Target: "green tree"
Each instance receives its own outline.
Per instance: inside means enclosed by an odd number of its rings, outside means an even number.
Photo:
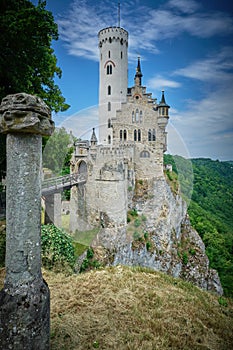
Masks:
[[[58,28],[51,12],[45,9],[46,5],[46,1],[39,1],[37,6],[33,5],[29,0],[1,0],[0,5],[0,43],[1,47],[0,54],[0,97],[1,99],[8,94],[20,92],[24,92],[40,96],[47,104],[54,111],[66,110],[69,106],[66,104],[59,88],[54,81],[55,76],[61,77],[61,70],[57,65],[57,60],[54,51],[51,47],[52,40],[58,40]]]
[[[7,95],[22,92],[37,95],[43,99],[51,109],[56,112],[68,109],[69,105],[65,103],[65,99],[54,80],[56,76],[61,77],[61,70],[57,65],[57,60],[54,51],[51,47],[52,40],[58,40],[58,28],[50,11],[46,10],[46,1],[39,0],[37,6],[33,5],[29,0],[0,0],[0,7],[0,100]],[[0,134],[0,170],[5,170],[5,137]]]
[[[54,175],[62,175],[69,174],[70,164],[70,160],[73,150],[73,143],[75,139],[72,134],[67,133],[66,129],[64,127],[60,128],[56,128],[52,136],[48,138],[46,143],[43,147],[43,167],[48,168],[52,171]]]

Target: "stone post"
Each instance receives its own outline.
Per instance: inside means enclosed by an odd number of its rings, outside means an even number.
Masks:
[[[50,297],[48,285],[43,279],[41,271],[41,236],[40,232],[41,218],[41,179],[42,157],[42,135],[51,135],[54,127],[48,107],[40,98],[23,93],[9,95],[3,99],[0,108],[0,132],[7,133],[7,172],[6,195],[6,275],[4,287],[0,292],[0,349],[27,350],[48,350],[50,335]]]

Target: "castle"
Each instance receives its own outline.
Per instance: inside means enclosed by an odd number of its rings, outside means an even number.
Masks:
[[[134,189],[136,180],[151,180],[163,176],[163,155],[167,147],[167,134],[165,130],[169,117],[168,113],[169,107],[165,101],[164,90],[160,102],[146,91],[146,87],[142,85],[142,75],[140,57],[138,61],[133,86],[128,89],[128,32],[120,27],[109,27],[101,30],[98,35],[100,56],[99,63],[99,141],[98,143],[94,128],[90,141],[78,141],[75,145],[75,150],[72,161],[72,172],[88,172],[88,177],[86,185],[72,188],[71,203],[71,216],[70,227],[71,231],[88,229],[101,223],[103,226],[106,217],[113,226],[126,225],[127,210],[131,206],[129,189]]]
[[[71,161],[71,173],[85,175],[86,181],[71,188],[70,211],[70,232],[83,231],[98,227],[98,232],[91,244],[94,250],[96,259],[104,265],[115,265],[120,264],[132,266],[142,266],[165,272],[175,277],[180,277],[191,282],[204,289],[213,291],[219,294],[223,292],[217,272],[209,267],[209,261],[205,251],[205,246],[198,234],[191,226],[187,212],[187,205],[178,191],[172,190],[167,181],[163,167],[163,155],[167,148],[167,137],[166,128],[169,117],[169,105],[165,102],[164,90],[159,103],[147,90],[142,84],[142,74],[140,58],[138,58],[133,87],[128,88],[128,32],[119,26],[102,29],[98,34],[100,55],[99,70],[99,143],[94,128],[90,140],[77,141]],[[80,261],[85,258],[85,252]],[[136,213],[137,218],[131,216]]]

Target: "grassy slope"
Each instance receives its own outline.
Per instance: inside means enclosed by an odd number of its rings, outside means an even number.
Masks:
[[[102,349],[156,350],[175,349],[190,350],[201,349],[224,350],[233,348],[233,306],[228,299],[228,306],[221,306],[218,301],[218,297],[211,295],[184,281],[172,278],[164,274],[143,269],[134,269],[120,266],[90,272],[80,275],[65,276],[64,274],[56,274],[52,272],[44,271],[44,277],[49,285],[51,293],[51,350],[85,350],[97,348]],[[0,271],[0,288],[2,287],[4,270]]]

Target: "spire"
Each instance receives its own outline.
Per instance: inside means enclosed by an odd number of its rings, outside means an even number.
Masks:
[[[138,62],[136,70],[135,79],[134,78],[135,82],[135,85],[137,85],[141,86],[141,79],[143,75],[141,71],[140,57],[138,57]]]
[[[95,128],[93,128],[91,139],[90,138],[91,145],[94,145],[92,146],[96,145],[98,140],[97,139],[95,132]]]
[[[118,27],[120,27],[120,1],[118,1]]]
[[[163,106],[170,107],[170,106],[166,104],[164,93],[164,90],[162,90],[162,95],[161,100],[159,104],[159,106]]]

